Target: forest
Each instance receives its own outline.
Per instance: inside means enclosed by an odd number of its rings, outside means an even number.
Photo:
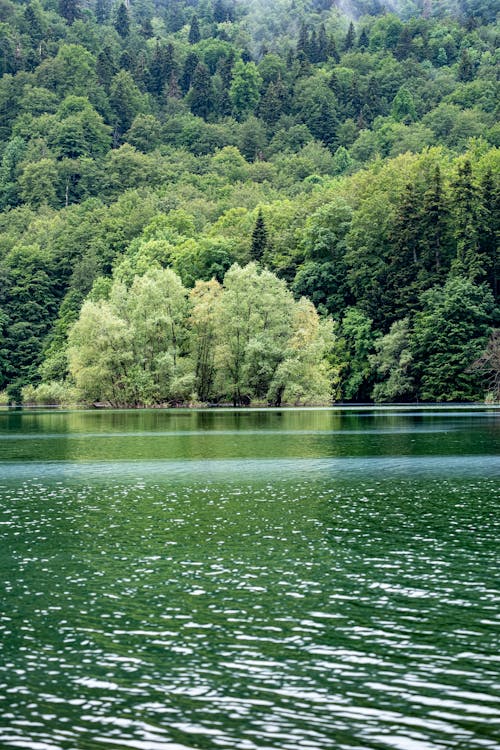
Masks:
[[[389,5],[377,0],[276,0],[131,0],[125,3],[108,0],[0,0],[0,402],[126,406],[197,404],[300,404],[342,402],[474,401],[500,399],[499,274],[498,262],[500,143],[496,2],[409,0]]]

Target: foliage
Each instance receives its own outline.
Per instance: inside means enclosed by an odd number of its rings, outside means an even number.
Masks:
[[[491,386],[470,363],[480,361],[490,329],[498,325],[499,272],[497,259],[500,174],[496,48],[498,34],[493,3],[468,3],[469,19],[458,2],[432,7],[408,1],[399,12],[380,12],[376,3],[351,2],[352,18],[330,2],[262,4],[190,1],[154,4],[56,2],[5,4],[0,31],[0,382],[13,401],[38,393],[53,393],[68,376],[68,363],[84,397],[118,403],[144,403],[191,398],[271,401],[328,400],[331,380],[337,400],[481,398]],[[172,295],[179,310],[179,349],[162,339],[161,357],[153,331],[141,328],[139,303],[149,310],[149,295],[161,306]],[[247,328],[240,330],[239,366],[228,348],[242,316],[237,304],[248,308]],[[140,346],[153,353],[140,362]],[[262,295],[261,306],[247,295]]]

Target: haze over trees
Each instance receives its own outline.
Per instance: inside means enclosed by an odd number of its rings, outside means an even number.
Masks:
[[[495,3],[425,4],[410,1],[396,14],[369,0],[350,3],[347,16],[334,2],[214,2],[94,3],[4,0],[0,14],[0,387],[11,401],[80,399],[132,405],[187,401],[294,403],[336,400],[472,400],[498,394],[494,355],[498,317],[499,143]]]

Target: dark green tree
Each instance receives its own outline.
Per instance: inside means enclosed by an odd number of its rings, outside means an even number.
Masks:
[[[255,225],[252,234],[251,254],[251,259],[257,261],[261,261],[264,252],[268,245],[268,234],[263,215],[262,209],[259,209]]]
[[[113,52],[109,46],[105,46],[98,54],[96,64],[96,71],[99,82],[103,87],[108,92],[113,76],[119,71],[113,59]]]
[[[329,45],[328,34],[327,36],[325,25],[321,24],[318,31],[317,40],[317,52],[316,56],[317,62],[327,62],[329,55]]]
[[[456,178],[452,184],[453,192],[453,201],[452,206],[456,245],[456,257],[453,263],[453,270],[457,273],[467,277],[472,280],[484,280],[487,270],[487,260],[480,251],[481,209],[481,199],[480,190],[473,177],[471,162],[467,158],[459,164]]]
[[[428,279],[428,286],[443,280],[449,270],[451,261],[451,242],[449,222],[449,209],[447,199],[443,189],[440,166],[436,165],[427,188],[424,194],[422,206],[420,246],[421,247],[423,271]]]
[[[457,77],[459,81],[465,82],[469,82],[473,80],[475,72],[474,64],[472,62],[468,49],[463,49],[461,53],[458,65],[457,73]]]
[[[207,119],[213,109],[214,101],[214,93],[210,74],[208,68],[204,64],[200,62],[195,69],[192,79],[188,100],[191,112],[197,116]]]
[[[32,46],[35,46],[39,45],[43,37],[43,28],[41,15],[38,7],[30,3],[30,4],[26,6],[23,16],[24,26],[29,37]]]
[[[80,17],[81,13],[80,8],[80,4],[79,0],[59,0],[59,11],[60,15],[64,18],[69,25],[71,25]]]
[[[130,23],[128,11],[126,5],[122,2],[119,6],[117,12],[116,18],[114,26],[119,35],[124,39],[129,36],[130,30]]]
[[[355,31],[353,22],[351,21],[349,25],[347,33],[345,38],[343,47],[344,51],[348,51],[354,47],[355,43]]]
[[[411,343],[415,374],[420,399],[427,401],[469,401],[483,398],[484,391],[478,371],[471,371],[470,367],[485,349],[491,329],[491,322],[494,304],[492,294],[487,285],[479,286],[468,279],[459,276],[450,278],[444,287],[435,286],[422,294],[422,311],[416,314]]]
[[[186,94],[189,90],[191,83],[192,77],[197,66],[200,61],[198,55],[194,52],[190,52],[187,56],[184,64],[182,73],[179,82],[180,88],[183,94]]]
[[[420,220],[422,214],[420,197],[415,187],[411,182],[405,186],[393,223],[391,237],[391,253],[387,269],[386,288],[384,296],[386,325],[404,317],[410,312],[416,309],[418,305],[420,289],[421,250],[420,245],[422,234]]]
[[[500,295],[500,274],[498,266],[498,240],[500,233],[500,197],[498,184],[494,179],[490,168],[484,176],[480,186],[482,202],[480,219],[481,227],[479,238],[479,253],[485,259],[486,273],[486,278],[496,301]]]
[[[107,21],[109,17],[109,0],[96,0],[95,8],[95,12],[96,20],[99,25],[103,25]]]
[[[165,85],[169,83],[171,76],[174,71],[174,50],[172,44],[165,45],[157,41],[150,65],[149,74],[149,81],[148,90],[159,98],[163,92]]]
[[[201,37],[198,18],[196,15],[193,15],[190,27],[188,36],[188,40],[190,44],[196,44],[200,41]]]
[[[368,48],[369,44],[369,39],[368,34],[366,28],[363,28],[360,33],[360,35],[358,41],[358,46],[361,51],[365,51]]]

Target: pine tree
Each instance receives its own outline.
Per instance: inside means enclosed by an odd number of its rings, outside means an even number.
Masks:
[[[194,72],[191,83],[191,89],[189,95],[189,104],[192,114],[206,119],[213,110],[214,98],[214,93],[210,74],[208,69],[201,61],[197,66]]]
[[[188,42],[193,45],[199,42],[201,38],[198,19],[196,15],[193,15],[190,27],[188,38]]]
[[[481,184],[482,201],[481,212],[481,228],[479,242],[479,250],[485,259],[486,265],[486,279],[493,292],[495,299],[500,298],[500,271],[498,267],[498,241],[500,226],[500,196],[498,187],[495,183],[491,170],[487,170]]]
[[[275,82],[271,80],[259,104],[259,113],[261,118],[269,125],[276,123],[282,114],[286,113],[288,106],[288,92],[286,87],[280,76]]]
[[[181,77],[179,81],[180,88],[183,94],[186,94],[189,90],[191,83],[192,77],[196,68],[200,61],[198,56],[195,52],[190,52],[187,56],[184,65]]]
[[[463,49],[460,58],[458,66],[457,75],[458,80],[465,82],[469,82],[473,80],[474,76],[474,66],[471,60],[470,55],[467,49]]]
[[[182,99],[182,93],[179,86],[178,79],[175,73],[176,72],[172,72],[170,76],[168,87],[167,96],[173,99]]]
[[[395,58],[399,60],[403,60],[407,58],[411,53],[412,47],[412,36],[410,31],[408,27],[404,26],[400,33],[396,47],[394,51]]]
[[[330,34],[328,41],[328,57],[333,59],[333,60],[337,65],[340,60],[340,56],[337,49],[336,43],[334,37]]]
[[[114,63],[113,58],[112,51],[109,46],[105,46],[98,54],[96,64],[96,71],[98,78],[100,84],[108,91],[112,78],[117,72],[117,68]]]
[[[174,52],[172,44],[165,45],[161,44],[157,41],[150,65],[149,74],[149,83],[148,90],[158,97],[162,94],[164,87],[169,81],[171,76],[174,71],[174,65],[173,56]]]
[[[108,0],[96,0],[95,11],[96,20],[99,25],[103,25],[109,16],[109,4]]]
[[[310,36],[307,51],[307,56],[310,62],[314,64],[318,62],[318,44],[316,31],[313,29]]]
[[[457,177],[453,184],[453,206],[456,246],[456,257],[453,263],[453,269],[456,273],[467,277],[472,281],[483,280],[486,274],[486,260],[480,252],[479,232],[481,223],[480,218],[480,191],[473,178],[471,162],[467,159],[459,165]]]
[[[328,38],[324,24],[321,24],[319,30],[317,38],[317,62],[323,62],[327,61],[329,54],[329,43]]]
[[[252,260],[259,261],[261,260],[264,252],[268,244],[268,233],[265,224],[262,209],[259,209],[256,221],[252,234],[251,256]]]
[[[130,22],[128,12],[126,6],[122,1],[118,8],[116,19],[114,25],[115,29],[122,38],[126,38],[129,34],[130,30]]]
[[[308,31],[306,26],[303,22],[300,29],[296,50],[298,56],[301,53],[307,57],[308,50],[309,44],[309,36]]]
[[[427,277],[429,286],[442,280],[450,269],[449,211],[443,189],[440,166],[436,165],[430,184],[423,196],[422,213],[422,232],[421,236],[422,262],[424,272]]]
[[[36,8],[35,8],[30,4],[26,6],[24,13],[24,24],[31,43],[35,47],[39,45],[43,37],[43,30],[40,15]]]
[[[146,39],[150,39],[154,36],[154,32],[151,20],[148,16],[142,22],[140,30],[141,35]]]
[[[353,48],[355,41],[355,31],[354,26],[352,20],[349,25],[348,30],[346,37],[344,41],[344,50],[347,51]]]
[[[408,183],[404,189],[394,221],[391,236],[392,253],[387,271],[385,300],[387,300],[386,321],[391,322],[404,317],[418,306],[418,299],[421,288],[419,282],[419,273],[421,268],[420,245],[422,234],[420,220],[422,215],[420,198],[413,183]]]
[[[360,34],[358,42],[358,46],[361,51],[365,51],[368,48],[369,44],[369,40],[367,32],[365,28],[363,28]]]
[[[68,24],[71,25],[80,17],[80,5],[79,0],[59,0],[59,12],[61,16],[63,16]]]

